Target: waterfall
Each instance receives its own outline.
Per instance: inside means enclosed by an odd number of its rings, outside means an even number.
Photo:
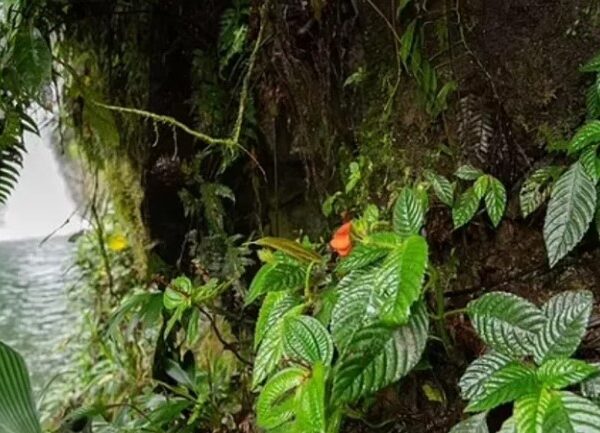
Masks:
[[[16,188],[12,192],[5,206],[0,211],[0,241],[35,238],[42,238],[59,229],[54,235],[66,235],[74,233],[84,228],[85,224],[77,212],[77,205],[71,197],[57,158],[52,149],[52,130],[50,126],[41,127],[40,137],[30,133],[26,133],[24,138],[27,151],[24,157],[23,166]]]

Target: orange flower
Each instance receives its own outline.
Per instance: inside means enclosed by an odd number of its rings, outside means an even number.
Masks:
[[[330,242],[330,247],[342,257],[349,255],[352,248],[351,237],[350,238],[352,224],[351,222],[347,222],[340,227],[334,234],[332,239]]]

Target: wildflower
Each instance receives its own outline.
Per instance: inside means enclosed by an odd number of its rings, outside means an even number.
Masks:
[[[342,257],[348,256],[352,248],[351,235],[352,222],[347,222],[340,227],[334,234],[332,239],[330,242],[330,247]]]

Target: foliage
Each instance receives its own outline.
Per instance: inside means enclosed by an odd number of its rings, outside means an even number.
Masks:
[[[368,232],[358,241],[350,255],[342,260],[335,271],[328,275],[322,258],[315,254],[307,254],[299,243],[296,248],[307,260],[300,262],[289,246],[272,254],[263,254],[267,261],[255,276],[248,295],[248,303],[264,295],[255,332],[256,357],[254,361],[253,386],[260,391],[257,407],[258,425],[269,431],[289,428],[309,432],[337,432],[344,405],[370,395],[406,375],[418,362],[425,347],[428,331],[428,318],[423,301],[423,283],[428,263],[427,243],[419,234],[424,221],[425,208],[416,190],[406,188],[401,191],[394,210],[394,232]],[[272,247],[290,242],[270,240],[262,243]],[[329,291],[335,293],[336,300],[326,309]]]
[[[41,433],[40,421],[33,401],[33,397],[29,379],[29,374],[23,358],[15,351],[4,343],[0,342],[0,388],[2,391],[0,394],[0,424],[4,432],[9,433]]]
[[[437,198],[452,209],[452,217],[455,229],[462,227],[472,220],[478,210],[482,199],[488,216],[494,227],[498,226],[505,212],[507,200],[506,190],[502,183],[494,177],[484,173],[480,170],[469,165],[463,165],[456,170],[455,175],[460,180],[474,183],[460,194],[456,194],[456,185],[443,176],[429,172],[425,174]]]
[[[561,293],[553,297],[540,308],[521,298],[508,293],[498,292],[489,293],[470,303],[467,310],[477,333],[488,346],[488,352],[469,366],[462,377],[460,384],[463,397],[469,401],[466,412],[480,412],[454,427],[451,433],[488,433],[485,419],[487,412],[503,404],[514,403],[513,418],[505,423],[502,431],[513,431],[517,433],[556,433],[561,432],[598,431],[600,423],[600,408],[585,398],[564,390],[599,373],[597,366],[576,359],[570,358],[580,344],[587,326],[593,302],[592,293],[585,291]],[[532,357],[536,364],[529,362]]]

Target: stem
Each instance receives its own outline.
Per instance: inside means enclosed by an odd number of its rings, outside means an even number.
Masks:
[[[430,283],[433,287],[436,306],[436,325],[438,332],[446,353],[448,354],[452,345],[445,324],[446,311],[445,310],[444,285],[440,284],[438,271],[433,267],[431,267],[430,274]]]
[[[306,301],[307,299],[309,303],[312,303],[312,294],[310,290],[310,278],[313,266],[316,263],[311,261],[307,268],[306,273],[305,280],[304,295]]]

